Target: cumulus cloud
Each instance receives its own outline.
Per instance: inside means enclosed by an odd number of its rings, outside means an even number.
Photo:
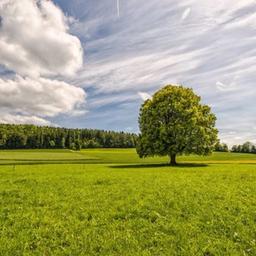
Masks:
[[[0,79],[0,107],[2,111],[4,110],[8,113],[19,113],[26,116],[31,115],[31,116],[36,115],[42,117],[52,117],[62,113],[66,113],[70,112],[84,102],[85,98],[85,94],[84,90],[57,80],[51,80],[44,78],[39,78],[35,79],[31,78],[24,78],[17,75],[15,79]]]
[[[61,10],[52,1],[42,0],[22,0],[18,1],[14,0],[1,0],[0,7],[0,64],[5,67],[0,78],[0,122],[5,123],[29,123],[41,125],[46,125],[53,124],[46,119],[60,114],[81,115],[85,113],[85,110],[81,109],[84,103],[86,95],[83,89],[79,88],[68,83],[57,80],[52,77],[72,76],[82,67],[83,59],[83,52],[81,44],[78,38],[70,34],[68,24],[77,22],[74,18],[65,16]],[[9,75],[8,78],[3,78],[7,70],[13,71],[13,75]]]
[[[68,32],[68,19],[56,5],[52,1],[42,0],[37,1],[31,0],[2,0],[0,7],[1,24],[0,25],[0,61],[5,67],[21,75],[37,76],[42,75],[73,75],[82,66],[83,54],[82,48],[79,39]]]
[[[4,113],[0,115],[0,123],[7,124],[32,124],[42,126],[52,126],[55,125],[45,119],[35,116],[29,116],[9,114]]]
[[[153,97],[149,94],[145,92],[138,92],[138,94],[141,98],[141,99],[145,101],[152,98]]]

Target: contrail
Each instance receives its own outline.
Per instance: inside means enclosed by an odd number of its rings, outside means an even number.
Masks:
[[[120,0],[117,0],[117,14],[119,18],[120,16]]]

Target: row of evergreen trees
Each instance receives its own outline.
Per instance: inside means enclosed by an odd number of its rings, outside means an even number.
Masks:
[[[20,125],[0,124],[0,149],[31,149],[35,148],[39,149],[62,148],[74,149],[78,150],[82,148],[131,148],[135,147],[137,138],[136,134],[129,133],[108,131],[89,129],[72,129],[53,127],[45,127],[30,125]]]

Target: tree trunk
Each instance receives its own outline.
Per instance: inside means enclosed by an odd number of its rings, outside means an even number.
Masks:
[[[176,154],[171,154],[170,157],[170,165],[172,166],[176,166],[177,165],[176,158]]]

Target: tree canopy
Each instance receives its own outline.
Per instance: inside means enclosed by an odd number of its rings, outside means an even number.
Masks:
[[[209,106],[201,104],[201,98],[194,93],[192,89],[181,86],[168,85],[155,93],[152,98],[144,102],[140,108],[139,121],[140,133],[137,144],[137,152],[140,157],[154,156],[154,155],[170,157],[170,164],[175,165],[176,163],[176,155],[181,154],[191,154],[208,155],[213,151],[217,140],[218,131],[215,127],[216,118]]]

